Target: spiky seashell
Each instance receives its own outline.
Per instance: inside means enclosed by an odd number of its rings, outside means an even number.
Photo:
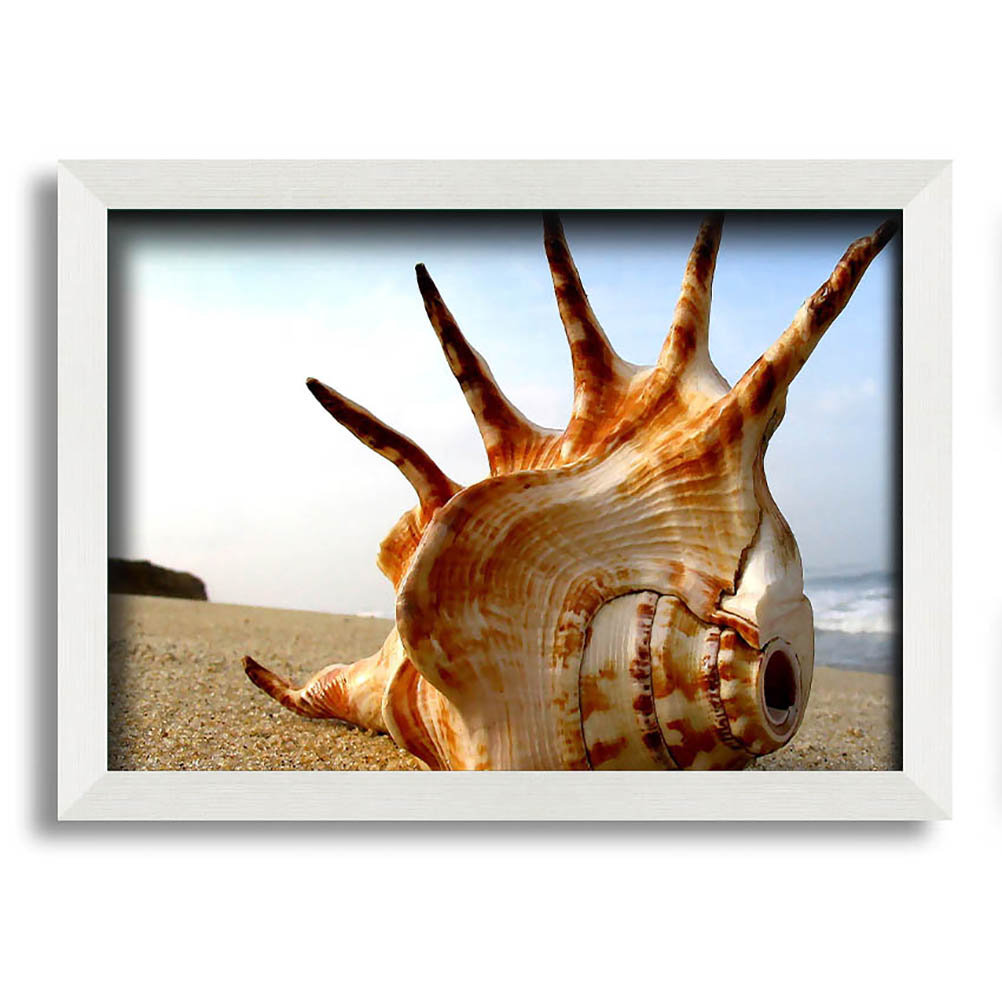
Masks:
[[[502,394],[482,357],[468,344],[422,264],[416,274],[426,310],[481,431],[492,475],[465,489],[448,478],[418,446],[321,382],[310,379],[307,386],[324,408],[357,437],[396,465],[416,489],[419,503],[401,517],[381,545],[378,564],[397,590],[396,625],[379,653],[350,665],[331,665],[299,689],[246,657],[246,674],[263,689],[299,715],[340,719],[389,733],[399,745],[435,769],[736,769],[788,742],[803,719],[813,673],[813,621],[797,546],[766,485],[763,460],[768,440],[783,416],[787,388],[895,228],[889,223],[851,245],[826,282],[799,310],[790,326],[731,389],[707,352],[710,290],[722,224],[720,215],[705,219],[689,257],[672,323],[656,364],[642,369],[618,358],[593,314],[556,216],[544,218],[544,244],[572,357],[575,389],[571,419],[563,432],[535,426]]]

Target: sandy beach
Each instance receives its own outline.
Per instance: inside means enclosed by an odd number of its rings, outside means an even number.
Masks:
[[[309,720],[293,715],[251,685],[241,668],[244,653],[301,684],[315,670],[334,661],[352,661],[379,648],[392,624],[388,620],[150,597],[115,595],[109,597],[109,770],[419,770],[423,766],[385,736],[334,721]],[[804,724],[789,746],[754,763],[755,770],[887,770],[900,768],[895,680],[891,676],[818,667]]]

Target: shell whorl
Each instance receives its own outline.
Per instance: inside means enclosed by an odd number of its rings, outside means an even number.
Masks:
[[[490,477],[464,489],[446,476],[418,446],[324,384],[311,378],[308,388],[334,418],[400,469],[418,494],[418,505],[399,520],[382,544],[378,563],[397,589],[396,628],[379,653],[359,663],[324,669],[300,690],[246,658],[251,680],[298,713],[342,718],[383,730],[434,769],[736,768],[790,740],[803,715],[813,664],[813,625],[795,540],[769,493],[762,464],[765,448],[784,411],[787,388],[894,229],[889,223],[851,245],[826,282],[799,310],[789,327],[731,388],[711,363],[708,339],[712,281],[723,217],[711,214],[702,224],[686,265],[673,318],[654,366],[642,369],[618,357],[592,310],[557,216],[544,216],[544,247],[574,369],[572,414],[563,432],[536,426],[504,396],[482,356],[468,343],[423,264],[416,273],[426,311],[475,419],[487,452]]]

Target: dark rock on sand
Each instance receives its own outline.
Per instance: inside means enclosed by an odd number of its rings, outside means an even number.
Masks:
[[[194,575],[158,566],[148,561],[136,561],[111,558],[109,562],[109,593],[153,596],[206,601],[207,594],[204,582]]]

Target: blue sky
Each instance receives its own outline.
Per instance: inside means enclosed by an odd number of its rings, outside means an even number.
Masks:
[[[374,565],[379,541],[399,514],[414,503],[413,491],[392,465],[370,452],[326,415],[304,386],[309,375],[329,383],[420,443],[452,478],[468,484],[488,474],[476,427],[424,313],[412,267],[424,261],[469,340],[484,354],[509,397],[536,422],[562,428],[569,413],[572,387],[569,355],[552,292],[538,214],[113,215],[111,234],[112,483],[110,552],[197,573],[217,601],[341,612],[392,612],[392,590]],[[806,572],[891,568],[899,526],[895,512],[899,238],[878,257],[790,390],[786,418],[771,442],[765,463],[771,489],[800,544]],[[803,300],[822,283],[848,244],[883,221],[882,213],[767,215],[731,213],[726,218],[714,284],[709,348],[717,367],[731,383],[781,333]],[[698,214],[562,213],[569,243],[595,311],[620,355],[636,363],[651,364],[667,331]]]

